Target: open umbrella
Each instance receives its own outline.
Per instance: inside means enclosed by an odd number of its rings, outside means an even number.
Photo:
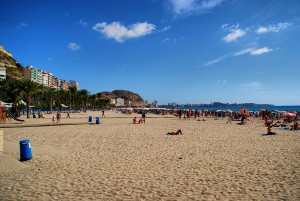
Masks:
[[[297,116],[296,115],[295,113],[288,113],[288,116],[293,117]]]

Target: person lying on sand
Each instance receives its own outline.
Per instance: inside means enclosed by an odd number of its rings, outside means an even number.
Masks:
[[[183,134],[180,128],[177,132],[168,132],[167,135],[178,135]]]

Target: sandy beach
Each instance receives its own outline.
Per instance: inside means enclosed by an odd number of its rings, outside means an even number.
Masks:
[[[113,111],[106,111],[106,117],[101,119],[100,125],[95,124],[95,116],[101,116],[101,112],[91,112],[71,114],[71,119],[65,119],[66,113],[62,117],[61,124],[68,123],[75,125],[47,126],[38,126],[42,124],[52,124],[51,115],[47,113],[44,119],[27,119],[23,116],[25,123],[21,124],[13,121],[8,124],[11,128],[2,128],[4,136],[4,151],[0,153],[0,200],[134,200],[300,200],[300,132],[273,129],[278,135],[266,136],[260,136],[268,131],[260,119],[254,119],[252,124],[239,125],[234,121],[230,124],[226,124],[227,119],[204,118],[207,121],[181,120],[173,116],[148,114],[145,124],[132,124],[132,117],[141,115],[128,115],[117,113]],[[23,139],[30,139],[33,159],[20,163],[19,143]],[[172,131],[176,131],[180,128],[184,135],[169,136],[165,133]],[[93,124],[88,124],[88,116],[93,116]]]

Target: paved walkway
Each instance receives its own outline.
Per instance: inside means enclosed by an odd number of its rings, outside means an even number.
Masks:
[[[52,126],[56,126],[73,125],[79,125],[92,124],[96,124],[94,123],[90,123],[84,122],[82,123],[78,122],[76,123],[52,123],[36,124],[25,124],[19,123],[11,124],[13,123],[5,124],[0,124],[0,128],[13,128],[30,127],[41,127]]]

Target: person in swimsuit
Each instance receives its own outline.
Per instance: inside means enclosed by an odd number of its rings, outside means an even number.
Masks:
[[[167,135],[178,135],[183,134],[180,128],[177,132],[168,132]]]

